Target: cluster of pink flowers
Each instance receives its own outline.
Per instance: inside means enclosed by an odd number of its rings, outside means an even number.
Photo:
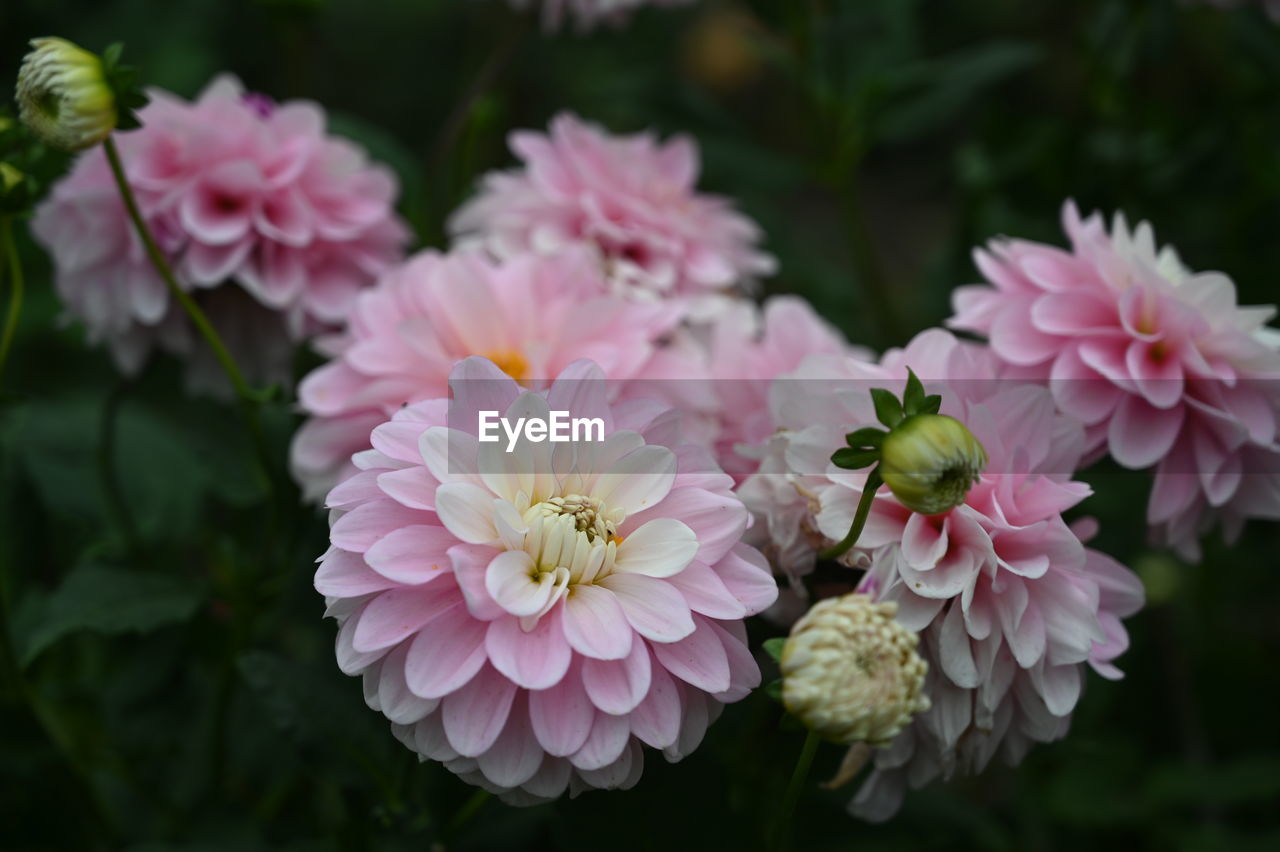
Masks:
[[[698,193],[699,154],[691,140],[612,135],[567,113],[553,119],[549,133],[517,132],[510,139],[521,168],[492,174],[449,222],[455,245],[400,260],[407,233],[393,212],[395,180],[351,145],[325,135],[323,114],[310,103],[272,104],[223,77],[191,105],[160,93],[141,114],[143,129],[119,137],[128,176],[162,249],[238,352],[287,376],[294,342],[312,335],[328,361],[302,380],[297,397],[307,420],[294,438],[290,465],[306,496],[332,509],[330,541],[314,580],[339,626],[335,651],[342,671],[363,677],[366,699],[408,748],[514,803],[536,803],[581,790],[627,788],[640,778],[645,744],[676,761],[694,749],[724,704],[741,699],[761,681],[743,620],[760,612],[787,623],[809,602],[805,579],[824,548],[844,538],[865,495],[871,511],[861,538],[837,559],[849,582],[920,638],[929,704],[875,756],[852,811],[879,820],[895,812],[907,787],[982,769],[997,753],[1011,760],[1066,733],[1088,667],[1111,679],[1128,640],[1122,621],[1142,607],[1142,587],[1128,569],[1086,545],[1095,523],[1064,518],[1091,493],[1075,474],[1103,454],[1128,468],[1157,467],[1148,520],[1162,539],[1193,557],[1204,529],[1219,518],[1233,535],[1248,517],[1280,518],[1280,337],[1265,326],[1272,310],[1240,307],[1225,275],[1190,272],[1142,226],[1064,214],[1071,250],[1005,239],[976,254],[986,284],[958,289],[951,326],[984,335],[989,343],[965,342],[937,328],[880,357],[853,346],[799,297],[746,298],[776,262],[760,248],[761,230],[727,200]],[[86,154],[41,209],[34,231],[56,258],[58,294],[127,371],[138,369],[151,346],[207,358],[133,236],[101,151]],[[912,370],[977,441],[987,465],[948,510],[923,515],[831,459],[849,433],[878,422],[871,387],[898,389]],[[602,435],[553,443],[513,435],[507,448],[480,432],[481,411],[515,421],[561,412],[599,424]],[[637,4],[568,3],[583,24]],[[774,571],[791,582],[780,601]],[[566,5],[546,3],[555,23]]]
[[[289,343],[342,323],[358,291],[401,258],[409,233],[393,212],[398,183],[388,169],[370,164],[357,146],[326,134],[324,113],[309,101],[275,105],[262,96],[246,94],[234,77],[220,77],[192,103],[152,90],[150,104],[138,113],[143,128],[117,135],[121,158],[146,222],[175,269],[180,287],[207,303],[213,322],[231,338],[252,337],[235,350],[260,378],[285,379],[291,360]],[[137,371],[154,345],[181,354],[193,353],[195,336],[133,232],[101,147],[85,153],[39,209],[31,230],[56,261],[56,288],[70,315],[85,324],[91,340],[106,342],[122,370]]]
[[[1131,231],[1120,215],[1109,234],[1099,215],[1083,220],[1070,202],[1062,212],[1071,250],[1018,240],[998,240],[975,258],[989,284],[958,288],[951,326],[987,335],[993,353],[1023,377],[1047,382],[1060,409],[1087,428],[1089,453],[1107,452],[1119,465],[1135,469],[1157,467],[1147,518],[1158,537],[1192,560],[1199,557],[1199,538],[1219,516],[1232,539],[1249,517],[1280,519],[1280,391],[1280,334],[1265,325],[1276,309],[1238,307],[1233,283],[1223,273],[1187,271],[1172,248],[1159,249],[1146,222]]]
[[[849,528],[869,473],[838,468],[828,458],[848,431],[877,423],[868,387],[900,386],[910,368],[943,399],[942,412],[967,424],[986,450],[989,464],[960,507],[928,517],[906,509],[885,489],[876,493],[867,525],[855,549],[841,557],[847,565],[866,569],[857,590],[898,605],[897,620],[922,636],[921,651],[930,665],[926,687],[932,706],[874,757],[874,771],[853,803],[855,814],[882,820],[896,811],[908,780],[916,788],[939,777],[981,770],[998,752],[1017,763],[1030,745],[1062,737],[1081,690],[1084,662],[1108,677],[1120,677],[1112,662],[1129,644],[1120,620],[1142,606],[1142,584],[1125,568],[1083,544],[1081,528],[1068,526],[1061,515],[1089,495],[1089,487],[1072,479],[1084,446],[1083,428],[1059,413],[1045,388],[1011,379],[987,349],[933,329],[875,362],[847,356],[815,356],[776,383],[771,404],[779,431],[768,440],[760,470],[739,491],[765,521],[775,562],[794,577],[809,570],[821,545],[840,540]]]

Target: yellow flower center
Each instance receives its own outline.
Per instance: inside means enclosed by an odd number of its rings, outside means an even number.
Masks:
[[[499,349],[483,353],[483,357],[491,361],[501,370],[518,383],[522,384],[528,377],[529,365],[525,357],[520,351],[512,349]]]

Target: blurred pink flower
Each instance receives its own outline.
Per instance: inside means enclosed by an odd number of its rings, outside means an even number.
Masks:
[[[1198,558],[1200,536],[1220,517],[1230,540],[1249,517],[1280,519],[1280,447],[1276,446],[1280,410],[1280,336],[1264,324],[1276,313],[1274,307],[1238,307],[1233,282],[1220,272],[1188,272],[1172,248],[1158,249],[1150,226],[1144,222],[1131,231],[1122,216],[1117,216],[1110,235],[1098,214],[1082,221],[1074,205],[1067,203],[1062,214],[1072,250],[1018,240],[999,240],[974,255],[988,284],[958,288],[951,326],[988,335],[993,352],[1024,376],[1047,381],[1061,410],[1087,427],[1089,452],[1108,452],[1120,465],[1133,469],[1157,466],[1147,517],[1157,538],[1175,546],[1186,558]]]
[[[468,357],[450,374],[451,397],[409,405],[372,432],[373,449],[355,455],[358,472],[330,492],[332,546],[322,559],[314,582],[339,624],[337,658],[343,672],[364,677],[366,701],[393,721],[393,731],[409,748],[513,803],[528,804],[587,789],[631,787],[642,773],[642,743],[677,761],[695,748],[724,702],[738,701],[761,681],[741,619],[772,604],[777,590],[761,554],[739,542],[749,516],[708,453],[692,446],[666,447],[673,411],[645,404],[609,405],[600,368],[586,361],[572,363],[546,391],[525,391],[489,360]],[[604,440],[556,443],[523,441],[513,449],[476,440],[480,410],[547,419],[552,409],[604,422]]]
[[[671,7],[690,4],[695,0],[539,0],[541,7],[541,19],[545,31],[559,30],[567,17],[572,18],[576,29],[580,32],[586,32],[602,24],[617,26],[626,22],[635,10],[644,6]],[[511,5],[521,9],[527,8],[534,0],[511,0]]]
[[[568,244],[587,245],[597,252],[611,284],[620,292],[637,299],[681,298],[696,316],[723,307],[722,293],[749,287],[758,277],[772,274],[777,262],[757,248],[761,234],[757,224],[734,210],[728,200],[695,192],[699,161],[696,145],[684,136],[660,144],[651,133],[611,137],[600,128],[564,112],[552,121],[549,135],[525,131],[512,134],[510,148],[524,162],[524,169],[492,173],[484,179],[479,195],[456,211],[449,228],[461,244],[477,243],[500,259],[526,252],[547,253]]]
[[[282,360],[275,354],[263,358],[260,349],[280,349],[282,335],[294,340],[343,322],[357,292],[402,255],[408,232],[393,212],[397,181],[387,169],[369,164],[359,147],[326,134],[320,106],[299,100],[276,106],[261,96],[247,95],[235,79],[225,75],[212,82],[194,103],[154,90],[150,104],[139,113],[143,128],[116,135],[125,169],[148,224],[173,265],[182,287],[200,299],[223,303],[221,331],[233,336],[236,326],[245,322],[274,331],[242,342],[235,353],[249,362]],[[184,355],[192,352],[194,335],[134,235],[101,148],[85,153],[37,211],[32,232],[55,260],[57,290],[70,316],[84,322],[92,342],[105,341],[122,370],[137,371],[153,345]],[[212,297],[231,281],[265,310],[255,310],[248,299]]]
[[[350,313],[350,324],[342,335],[323,342],[334,359],[305,377],[299,388],[300,405],[313,417],[296,433],[291,454],[291,469],[310,497],[317,498],[351,471],[350,456],[369,445],[369,431],[405,404],[446,396],[450,371],[459,360],[472,355],[486,356],[515,380],[539,388],[580,357],[595,361],[619,390],[623,381],[636,378],[653,365],[659,341],[679,320],[675,307],[662,304],[636,305],[608,294],[597,263],[585,249],[570,247],[554,256],[525,255],[497,263],[476,252],[421,253],[386,274],[376,286],[359,295]]]
[[[772,380],[799,367],[806,357],[815,354],[856,354],[869,358],[871,353],[852,348],[840,332],[818,315],[809,303],[798,296],[773,296],[761,306],[741,299],[715,318],[708,328],[708,372],[716,402],[716,456],[723,469],[739,478],[754,471],[758,463],[750,448],[761,444],[776,428],[767,399]]]
[[[1016,762],[1032,742],[1047,742],[1064,734],[1082,685],[1081,664],[1089,662],[1108,678],[1120,675],[1110,663],[1128,644],[1120,619],[1141,607],[1142,589],[1136,578],[1119,564],[1087,548],[1061,515],[1091,493],[1087,485],[1071,480],[1085,442],[1081,426],[1059,413],[1043,385],[1010,379],[987,349],[935,329],[917,336],[905,349],[888,351],[878,364],[847,357],[816,356],[775,383],[771,403],[780,432],[768,439],[761,469],[738,491],[748,506],[765,519],[777,563],[792,574],[810,569],[817,549],[842,538],[849,529],[869,471],[845,471],[828,462],[848,431],[878,423],[868,388],[877,386],[899,391],[911,366],[930,392],[942,394],[942,412],[965,423],[985,448],[990,462],[960,507],[929,517],[906,510],[885,487],[878,491],[863,535],[842,562],[868,570],[858,588],[880,600],[898,602],[897,620],[922,635],[921,652],[931,664],[926,689],[933,706],[875,758],[878,769],[855,804],[857,813],[885,819],[899,804],[906,772],[913,787],[959,772],[979,771],[999,749]]]

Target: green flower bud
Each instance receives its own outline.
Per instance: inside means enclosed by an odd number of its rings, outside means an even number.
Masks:
[[[116,99],[101,58],[61,38],[38,38],[31,41],[33,49],[25,58],[19,73],[16,95],[22,121],[43,140],[53,146],[72,151],[82,150],[101,142],[117,125]]]
[[[6,162],[0,162],[0,196],[7,196],[13,189],[21,184],[25,177],[23,172],[10,164]]]
[[[921,514],[937,514],[959,506],[989,460],[984,448],[964,424],[949,416],[925,413],[909,416],[896,425],[884,439],[881,449],[880,476],[897,499],[906,507]]]

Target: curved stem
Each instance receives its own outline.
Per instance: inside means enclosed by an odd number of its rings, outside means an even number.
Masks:
[[[791,846],[791,824],[793,815],[820,743],[820,737],[811,730],[808,732],[785,794],[778,822],[776,843],[777,849],[784,850]]]
[[[820,551],[819,558],[826,560],[835,559],[842,555],[852,548],[858,539],[864,527],[877,490],[883,481],[877,468],[872,470],[863,489],[850,530],[846,536],[839,542],[824,550]]]
[[[209,346],[231,383],[240,402],[268,487],[271,482],[271,456],[266,446],[256,406],[266,399],[264,394],[250,387],[234,359],[204,312],[190,295],[180,287],[168,261],[156,242],[139,209],[136,198],[127,179],[114,139],[109,135],[103,144],[112,173],[131,221],[153,266],[164,281],[170,294],[179,304]]]
[[[454,836],[477,814],[490,798],[490,794],[482,789],[476,791],[471,796],[456,813],[447,826],[448,835]]]
[[[140,212],[135,196],[129,184],[113,138],[109,136],[103,143],[114,178],[133,225],[153,266],[164,281],[172,297],[180,304],[209,346],[241,399],[255,403],[261,401],[261,395],[250,388],[238,366],[203,311],[189,294],[180,287],[167,260],[157,244]]]
[[[1,377],[14,338],[22,307],[24,285],[21,264],[12,234],[12,221],[10,217],[4,217],[0,222],[0,257],[6,258],[9,269],[10,287],[9,305],[3,329],[0,333],[0,375]]]

